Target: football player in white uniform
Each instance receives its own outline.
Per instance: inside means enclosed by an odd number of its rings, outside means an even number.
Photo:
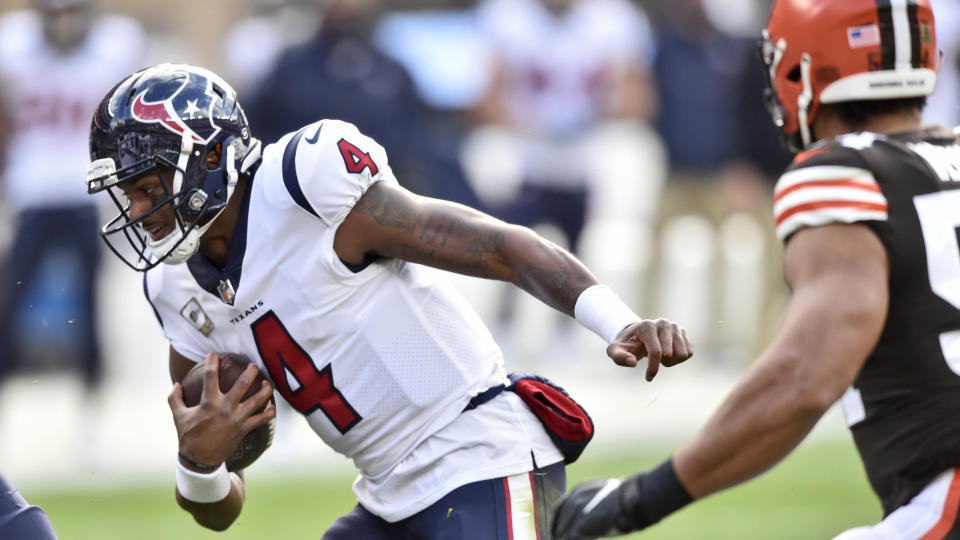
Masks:
[[[100,380],[102,368],[95,322],[95,284],[102,248],[95,232],[99,219],[97,206],[79,185],[80,168],[88,163],[87,139],[88,117],[113,81],[139,67],[145,37],[138,23],[124,16],[99,13],[96,0],[32,0],[33,9],[12,11],[0,17],[0,171],[4,192],[4,204],[14,216],[13,244],[4,259],[4,279],[0,290],[5,308],[0,313],[0,376],[28,360],[17,336],[15,320],[30,291],[40,279],[43,267],[55,256],[63,257],[60,265],[75,268],[58,285],[68,298],[76,298],[75,310],[65,319],[72,319],[76,354],[87,388],[92,390]]]
[[[178,502],[204,526],[223,530],[239,515],[245,494],[242,478],[222,465],[243,434],[276,414],[267,402],[272,390],[266,383],[252,399],[239,400],[257,372],[250,367],[224,395],[216,387],[217,351],[245,353],[329,446],[352,459],[360,472],[353,488],[360,504],[334,524],[323,538],[543,538],[553,502],[565,489],[563,465],[577,456],[566,443],[586,443],[565,428],[592,427],[587,416],[561,391],[543,382],[508,378],[498,346],[471,307],[439,277],[438,269],[513,282],[554,308],[573,316],[608,341],[607,353],[617,364],[631,367],[647,356],[647,378],[690,357],[693,349],[682,328],[667,320],[641,320],[570,254],[522,227],[512,226],[462,206],[417,196],[399,186],[382,147],[349,124],[334,120],[318,121],[263,148],[251,134],[233,89],[215,74],[192,66],[163,64],[130,75],[105,97],[92,122],[88,191],[109,193],[122,212],[101,230],[108,245],[133,268],[146,272],[143,286],[170,343],[170,374],[176,382],[197,362],[207,361],[207,381],[200,407],[185,408],[178,383],[169,398],[179,436]],[[523,388],[554,399],[568,414],[565,418],[525,404]],[[573,423],[557,430],[554,421]]]

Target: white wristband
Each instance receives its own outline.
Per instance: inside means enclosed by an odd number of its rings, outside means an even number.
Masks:
[[[193,471],[186,468],[178,457],[176,473],[176,486],[181,496],[188,500],[200,503],[210,503],[222,500],[229,494],[231,487],[230,474],[227,470],[225,463],[211,473],[206,474]]]
[[[612,290],[603,285],[598,284],[587,288],[581,293],[576,302],[574,311],[575,317],[583,326],[600,336],[608,343],[612,343],[624,328],[633,323],[641,320]]]

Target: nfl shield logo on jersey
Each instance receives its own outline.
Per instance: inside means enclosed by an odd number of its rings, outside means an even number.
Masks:
[[[234,304],[235,296],[235,291],[230,279],[224,279],[219,282],[217,289],[221,299],[225,303],[232,306]]]

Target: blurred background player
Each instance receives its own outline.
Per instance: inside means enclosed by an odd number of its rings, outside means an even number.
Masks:
[[[226,73],[240,94],[246,96],[256,88],[275,65],[280,54],[289,48],[301,45],[315,35],[322,16],[322,11],[317,5],[318,0],[245,0],[249,13],[231,24],[223,39],[222,61]]]
[[[323,118],[339,118],[354,124],[385,147],[392,157],[392,166],[406,188],[420,194],[477,206],[458,162],[454,138],[444,136],[445,130],[438,129],[439,119],[422,101],[406,68],[381,50],[374,41],[374,32],[384,13],[382,0],[324,0],[313,7],[314,11],[322,9],[320,25],[307,42],[280,52],[275,63],[245,100],[249,117],[265,140],[275,140],[286,133]]]
[[[762,72],[756,64],[755,42],[766,12],[755,3],[708,0],[680,0],[669,3],[656,3],[656,55],[652,68],[661,104],[655,126],[669,155],[669,170],[663,192],[656,208],[656,240],[661,257],[652,282],[657,305],[669,310],[670,315],[688,321],[715,364],[725,363],[737,369],[756,352],[769,332],[768,303],[779,296],[780,263],[772,253],[778,250],[768,210],[772,185],[790,157],[777,143],[774,129],[762,107]]]
[[[627,0],[483,0],[475,6],[477,25],[491,52],[492,64],[485,93],[470,112],[477,125],[467,141],[466,157],[476,190],[491,214],[507,221],[535,228],[584,259],[633,303],[641,303],[640,279],[649,243],[649,229],[662,183],[662,149],[648,125],[657,112],[657,95],[649,74],[654,42],[644,10]],[[475,283],[485,290],[474,297],[503,300],[497,307],[500,320],[498,330],[514,328],[505,336],[520,356],[533,357],[548,349],[550,357],[577,350],[569,340],[570,333],[557,328],[560,318],[545,319],[538,306],[508,288],[491,292],[491,284]],[[628,233],[638,249],[614,254],[606,240]]]
[[[96,316],[96,280],[102,247],[96,233],[99,226],[98,207],[84,192],[78,170],[89,162],[87,147],[90,114],[113,80],[139,66],[143,35],[137,23],[126,17],[102,14],[95,0],[34,0],[32,9],[10,13],[0,19],[0,146],[2,158],[3,201],[12,221],[12,246],[5,252],[1,291],[4,308],[0,313],[0,377],[53,364],[61,367],[78,365],[86,387],[92,391],[100,381],[103,371]]]
[[[38,506],[30,505],[0,471],[0,538],[23,540],[53,540],[57,539],[46,513]]]
[[[960,399],[960,236],[960,134],[940,125],[924,127],[921,112],[933,90],[940,61],[930,0],[910,0],[905,2],[776,0],[761,45],[764,63],[769,72],[769,110],[787,146],[798,155],[777,183],[774,198],[776,234],[785,244],[785,275],[793,293],[773,340],[700,433],[657,467],[624,480],[598,480],[578,485],[560,506],[553,531],[557,540],[575,540],[620,534],[646,528],[689,503],[752,478],[776,464],[798,445],[832,404],[839,399],[871,485],[883,505],[884,517],[879,524],[847,530],[838,540],[927,540],[960,537]]]
[[[924,120],[930,123],[938,122],[948,126],[960,126],[960,8],[956,0],[931,0],[931,4],[936,14],[936,27],[938,46],[944,53],[944,60],[938,73],[936,91],[928,98],[928,104],[924,112]]]
[[[592,183],[605,180],[591,178],[588,140],[606,120],[627,119],[642,123],[649,121],[656,108],[655,94],[648,77],[652,45],[649,24],[643,12],[625,0],[485,0],[477,6],[478,22],[493,46],[496,65],[486,97],[475,108],[480,121],[507,130],[521,161],[520,190],[507,204],[494,205],[494,211],[505,220],[529,226],[549,223],[559,229],[563,243],[576,253],[587,214],[589,193],[595,189]]]

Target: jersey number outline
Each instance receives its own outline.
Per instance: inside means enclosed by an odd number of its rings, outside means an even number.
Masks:
[[[960,214],[957,210],[960,206],[960,189],[956,189],[915,196],[914,201],[923,234],[931,290],[939,297],[950,304],[956,309],[960,311]],[[960,329],[940,333],[939,339],[943,356],[949,368],[960,376]]]
[[[348,172],[353,173],[361,173],[364,168],[369,168],[371,177],[377,175],[379,170],[369,153],[364,152],[348,141],[344,139],[340,139],[337,144],[338,147]]]
[[[960,189],[936,192],[915,196],[913,200],[923,236],[930,287],[933,293],[960,311],[960,212],[956,212],[960,205]],[[960,375],[960,330],[952,330],[938,334],[942,354],[947,365],[955,374]],[[865,418],[865,410],[859,390],[851,385],[841,399],[841,404],[849,426],[854,425]]]
[[[280,394],[297,410],[306,416],[318,409],[322,411],[341,434],[345,434],[362,419],[361,415],[352,407],[335,385],[331,363],[319,371],[311,358],[293,338],[274,312],[272,309],[252,323],[251,328],[258,352]],[[292,377],[298,385],[295,389],[291,388],[288,377]]]

